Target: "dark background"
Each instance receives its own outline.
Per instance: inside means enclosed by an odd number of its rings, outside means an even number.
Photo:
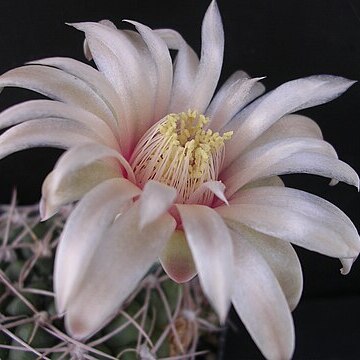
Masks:
[[[228,1],[220,0],[218,4],[223,18],[226,39],[224,63],[221,82],[237,69],[244,69],[254,76],[268,76],[263,82],[269,90],[284,82],[295,78],[316,74],[332,74],[360,80],[360,0],[250,0]],[[199,54],[200,47],[200,30],[201,22],[209,1],[181,0],[154,0],[80,1],[0,0],[0,73],[31,60],[52,56],[67,56],[85,61],[82,52],[83,34],[63,24],[69,22],[110,19],[120,27],[128,27],[120,22],[122,18],[138,20],[154,28],[169,27],[178,30]],[[339,261],[299,249],[299,254],[304,270],[304,292],[302,301],[294,313],[297,341],[294,359],[360,359],[360,265],[356,263],[350,275],[344,277],[339,274]],[[360,85],[356,84],[340,98],[328,104],[302,112],[318,122],[326,139],[336,147],[340,158],[360,172],[359,154]],[[61,151],[52,149],[35,149],[17,153],[0,161],[0,203],[9,202],[13,187],[17,188],[20,204],[36,203],[40,197],[41,182],[54,164]],[[285,180],[289,186],[300,188],[326,198],[344,210],[360,229],[359,196],[355,189],[343,184],[332,187],[327,186],[328,181],[314,176],[290,175]],[[224,359],[262,359],[235,315],[231,317],[236,330],[229,329],[225,342]],[[38,96],[21,89],[5,89],[0,97],[0,111],[20,101]]]

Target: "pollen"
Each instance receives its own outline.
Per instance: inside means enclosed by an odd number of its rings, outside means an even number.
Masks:
[[[146,133],[137,146],[130,161],[137,181],[140,186],[144,186],[146,182],[152,179],[176,188],[178,192],[178,197],[177,201],[182,203],[191,202],[195,200],[192,196],[199,187],[206,182],[217,179],[224,157],[224,142],[232,137],[232,132],[227,132],[221,135],[206,128],[209,118],[195,111],[189,110],[178,114],[169,114]]]

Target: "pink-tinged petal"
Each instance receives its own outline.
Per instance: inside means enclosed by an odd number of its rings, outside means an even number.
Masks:
[[[0,88],[5,87],[20,87],[35,91],[50,98],[81,107],[93,113],[101,118],[108,119],[109,123],[113,116],[104,102],[99,96],[88,84],[76,77],[58,69],[45,66],[28,65],[13,69],[0,76]]]
[[[175,228],[175,221],[171,216],[166,214],[142,230],[139,229],[139,208],[135,205],[117,218],[113,225],[106,231],[102,233],[101,240],[96,249],[96,253],[91,259],[87,267],[86,272],[67,307],[65,323],[68,332],[76,338],[86,338],[101,328],[117,311],[123,302],[135,288],[137,284],[146,273],[157,258]],[[79,257],[78,262],[82,262],[83,254],[77,253]]]
[[[255,148],[246,152],[235,161],[226,169],[220,175],[221,180],[226,184],[226,197],[231,197],[234,193],[247,183],[256,180],[260,178],[297,172],[314,174],[336,179],[358,187],[358,177],[355,171],[347,164],[337,159],[337,155],[332,146],[323,140],[308,138],[290,138],[275,141]]]
[[[197,189],[194,192],[189,198],[187,202],[187,203],[192,204],[201,203],[204,199],[204,194],[210,190],[218,199],[227,204],[228,204],[228,201],[225,195],[225,185],[220,181],[208,181],[204,183]]]
[[[206,110],[206,114],[210,119],[208,126],[210,128],[214,131],[218,131],[223,127],[241,110],[249,103],[259,96],[265,91],[265,87],[260,83],[258,81],[264,78],[250,78],[247,74],[242,71],[237,71],[229,78],[216,94],[214,98],[211,102],[208,109]]]
[[[86,194],[78,204],[67,220],[56,253],[54,273],[54,285],[57,309],[61,313],[66,310],[73,297],[77,295],[79,287],[95,254],[97,255],[99,246],[107,239],[104,235],[114,222],[115,218],[127,207],[134,197],[139,195],[141,190],[125,179],[110,179],[102,183]]]
[[[179,212],[186,237],[198,272],[201,285],[205,294],[217,312],[222,323],[225,321],[229,307],[232,288],[234,279],[233,276],[233,253],[231,236],[227,227],[219,215],[212,209],[206,206],[198,205],[181,205],[176,205]]]
[[[213,0],[210,5],[205,15],[202,26],[202,37],[201,58],[197,73],[192,86],[189,90],[188,100],[184,109],[195,109],[200,113],[204,113],[207,107],[210,102],[216,88],[220,75],[223,60],[224,42],[224,35],[222,21],[216,1]]]
[[[57,57],[53,57],[30,62],[30,64],[36,64],[55,67],[66,72],[71,75],[75,76],[88,84],[91,89],[93,89],[104,102],[112,113],[113,117],[112,119],[109,118],[105,120],[111,120],[108,124],[116,134],[122,127],[122,118],[121,118],[123,111],[121,108],[118,96],[112,86],[104,76],[98,71],[92,67],[79,61],[69,58]]]
[[[48,175],[43,184],[42,192],[41,211],[42,220],[45,220],[57,212],[62,205],[78,200],[91,189],[106,179],[123,176],[120,170],[121,165],[127,174],[128,179],[133,182],[135,181],[134,175],[130,166],[124,158],[116,151],[100,144],[91,143],[78,146],[69,150],[62,155],[55,166],[54,170]]]
[[[247,148],[246,151],[265,144],[278,140],[302,137],[306,137],[316,139],[323,139],[322,133],[320,128],[315,121],[305,116],[296,114],[289,114],[291,115],[286,115],[277,121]]]
[[[17,151],[33,147],[56,147],[65,149],[85,143],[94,142],[104,142],[101,138],[89,128],[65,119],[44,119],[40,120],[32,120],[14,127],[8,130],[0,136],[0,158],[3,158],[8,155]]]
[[[173,69],[171,57],[168,48],[166,44],[159,35],[148,27],[135,21],[125,20],[134,25],[141,35],[148,47],[156,67],[157,80],[156,89],[156,95],[154,103],[154,113],[152,117],[155,121],[161,119],[166,115],[170,101],[171,92],[173,76]]]
[[[79,107],[57,101],[49,100],[31,100],[11,107],[0,113],[0,129],[16,125],[30,120],[50,118],[66,119],[79,124],[82,126],[88,127],[97,134],[101,136],[105,144],[117,150],[119,150],[118,142],[110,128],[102,119],[90,112]]]
[[[234,248],[235,268],[235,275],[236,281],[233,292],[232,301],[236,311],[256,344],[266,359],[270,360],[291,359],[294,350],[295,342],[294,326],[289,308],[286,299],[278,282],[271,269],[265,260],[251,243],[237,233],[232,232]]]
[[[160,259],[161,264],[168,275],[172,280],[178,283],[182,283],[186,282],[190,280],[197,274],[196,269],[190,248],[186,239],[184,232],[180,230],[176,230],[171,236],[161,254]]]
[[[248,146],[265,131],[278,120],[286,114],[310,107],[325,103],[332,100],[340,95],[356,82],[341,77],[337,77],[326,75],[320,75],[294,80],[286,83],[258,99],[245,109],[229,123],[225,130],[232,130],[235,132],[233,136],[227,143],[226,157],[224,167],[226,167]]]
[[[143,189],[143,191],[140,197],[140,228],[142,228],[158,219],[161,216],[171,207],[175,200],[177,195],[176,189],[156,181],[151,180],[146,183]]]
[[[171,102],[169,108],[169,113],[179,113],[186,109],[186,102],[188,98],[188,92],[193,85],[199,63],[198,57],[194,50],[189,46],[179,33],[171,29],[158,29],[154,30],[166,43],[169,49],[178,50],[174,63],[174,73],[171,97]]]
[[[244,190],[239,192],[236,198],[231,199],[230,206],[222,206],[215,209],[223,218],[242,223],[262,233],[288,241],[303,247],[332,257],[343,258],[349,258],[356,257],[360,250],[360,240],[356,228],[348,217],[339,209],[324,199],[308,193],[294,189],[278,187],[264,187]]]
[[[299,302],[302,293],[303,285],[303,279],[301,265],[294,249],[288,242],[260,233],[241,224],[235,222],[231,222],[227,224],[233,231],[237,233],[237,236],[250,242],[253,247],[261,254],[274,274],[279,283],[286,298],[291,311],[294,310]]]

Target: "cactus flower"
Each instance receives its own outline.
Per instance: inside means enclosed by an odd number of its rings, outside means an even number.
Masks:
[[[223,61],[224,39],[222,22],[216,2],[212,1],[205,15],[202,26],[202,49],[200,59],[178,32],[170,29],[153,30],[135,21],[128,21],[136,30],[119,30],[109,21],[76,23],[71,25],[85,34],[84,52],[89,61],[93,59],[97,68],[69,58],[46,58],[9,71],[0,77],[0,88],[10,86],[26,88],[47,96],[50,100],[33,100],[11,107],[0,114],[0,128],[10,128],[0,136],[0,157],[31,147],[46,146],[58,147],[66,150],[43,183],[40,210],[43,220],[52,216],[64,205],[79,201],[66,222],[57,250],[54,274],[54,286],[58,313],[64,313],[67,331],[78,339],[87,338],[106,324],[154,263],[159,260],[170,278],[181,284],[198,275],[204,293],[224,323],[231,302],[258,347],[267,359],[289,359],[294,350],[294,328],[291,313],[298,303],[302,290],[302,271],[293,244],[342,260],[344,273],[348,272],[360,249],[359,233],[347,216],[332,204],[314,195],[284,186],[279,174],[308,173],[328,177],[333,185],[340,181],[359,187],[359,178],[352,168],[338,159],[334,148],[322,138],[321,131],[313,120],[293,112],[327,102],[339,96],[355,82],[344,78],[327,75],[312,76],[287,82],[266,95],[260,78],[251,78],[243,71],[235,72],[215,94]],[[174,62],[168,50],[177,50]]]

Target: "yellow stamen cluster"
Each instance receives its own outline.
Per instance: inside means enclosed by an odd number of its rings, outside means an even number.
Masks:
[[[179,194],[178,201],[185,202],[190,199],[192,195],[205,181],[216,180],[223,160],[224,141],[231,138],[232,132],[224,133],[221,137],[218,132],[213,133],[211,129],[204,130],[204,126],[208,123],[209,119],[201,114],[190,110],[186,113],[174,114],[167,115],[162,122],[156,125],[143,137],[135,150],[131,161],[137,181],[143,186],[148,180],[153,179],[176,188]]]

